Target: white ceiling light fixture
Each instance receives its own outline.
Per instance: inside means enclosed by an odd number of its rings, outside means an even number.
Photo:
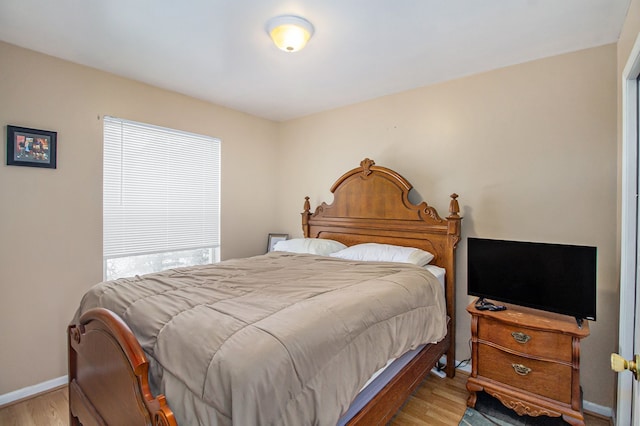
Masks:
[[[266,29],[274,43],[278,48],[286,52],[295,52],[301,50],[306,44],[314,33],[314,27],[310,22],[303,18],[291,15],[285,15],[271,18],[267,23]]]

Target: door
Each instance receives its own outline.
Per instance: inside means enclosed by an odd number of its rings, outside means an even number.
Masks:
[[[638,154],[640,145],[638,126],[640,122],[640,86],[639,82],[640,70],[640,35],[639,35],[623,72],[622,85],[622,142],[623,146],[622,163],[622,213],[621,258],[620,309],[619,344],[619,353],[624,359],[633,361],[633,365],[627,362],[626,367],[635,367],[636,361],[640,365],[640,357],[636,358],[634,354],[640,354],[640,280],[640,208],[639,201],[640,163]],[[623,426],[640,424],[640,387],[636,379],[637,375],[624,372],[618,375],[616,426]],[[615,361],[612,356],[612,368]]]

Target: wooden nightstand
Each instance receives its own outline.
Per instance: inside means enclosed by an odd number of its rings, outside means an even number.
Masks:
[[[574,318],[557,314],[511,305],[504,311],[478,311],[472,302],[466,309],[472,316],[471,326],[472,338],[472,372],[467,382],[467,388],[470,393],[467,405],[474,408],[477,397],[476,392],[484,391],[500,400],[505,406],[514,410],[520,415],[560,417],[572,425],[584,425],[580,384],[580,341],[589,335],[589,326],[586,320],[580,329]]]

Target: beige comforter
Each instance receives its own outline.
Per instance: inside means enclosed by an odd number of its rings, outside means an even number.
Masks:
[[[219,264],[177,269],[149,275],[97,284],[84,296],[77,315],[100,305],[120,315],[135,333],[151,363],[150,378],[155,391],[164,393],[180,425],[334,425],[368,378],[389,360],[421,344],[440,340],[446,333],[445,302],[441,285],[428,271],[412,265],[354,262],[319,256],[276,252],[251,258],[226,261]]]

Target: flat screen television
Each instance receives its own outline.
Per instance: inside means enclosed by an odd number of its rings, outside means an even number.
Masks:
[[[583,319],[596,320],[596,247],[531,242],[496,240],[470,237],[468,241],[468,294],[493,301],[499,301],[572,316],[581,324]]]

